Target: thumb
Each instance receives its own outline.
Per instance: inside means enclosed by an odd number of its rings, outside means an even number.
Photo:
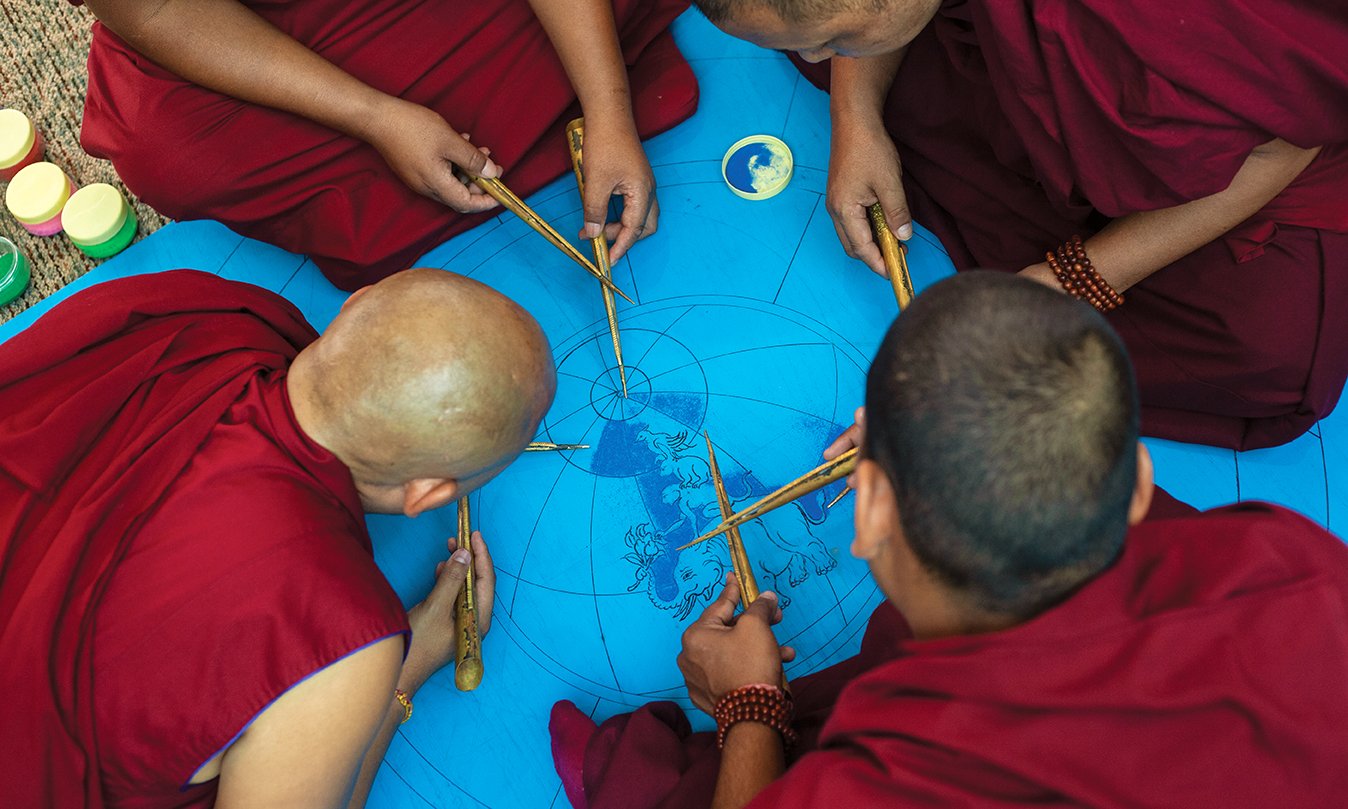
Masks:
[[[778,600],[775,594],[769,591],[762,594],[744,609],[741,620],[746,617],[752,617],[762,621],[766,625],[770,626],[776,622],[778,613]]]
[[[484,152],[464,139],[454,138],[451,142],[449,160],[469,174],[485,178],[498,178],[501,174],[501,170]]]
[[[596,238],[603,232],[603,226],[607,223],[608,206],[612,190],[595,182],[590,182],[587,177],[583,202],[584,228],[582,232],[584,238]]]
[[[913,235],[912,219],[905,195],[901,186],[893,189],[887,189],[879,194],[878,197],[884,211],[887,223],[898,239],[902,241],[908,241]]]
[[[438,572],[436,581],[427,600],[432,601],[443,599],[456,599],[465,582],[471,555],[469,551],[461,548],[455,551],[448,562],[444,564]]]

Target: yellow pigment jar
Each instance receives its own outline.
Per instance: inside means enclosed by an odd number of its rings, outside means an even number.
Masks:
[[[107,183],[96,183],[77,190],[65,204],[61,217],[66,235],[81,250],[93,258],[107,258],[120,252],[128,246],[134,238],[138,223],[125,198],[117,189]]]
[[[39,162],[28,166],[18,172],[6,190],[5,202],[10,213],[31,233],[38,236],[48,236],[60,233],[62,229],[61,211],[74,190],[74,185],[60,168],[50,162]]]
[[[0,181],[10,181],[21,169],[41,160],[44,148],[42,137],[28,117],[18,110],[12,109],[0,109]]]

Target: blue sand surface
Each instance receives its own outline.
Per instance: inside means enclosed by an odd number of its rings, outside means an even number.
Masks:
[[[541,429],[540,439],[592,445],[586,452],[527,454],[474,498],[474,517],[491,544],[499,575],[494,625],[483,645],[488,672],[479,690],[461,695],[445,671],[417,694],[415,718],[396,735],[371,797],[371,807],[566,807],[551,761],[546,726],[550,705],[568,698],[600,720],[654,698],[684,699],[674,661],[681,630],[708,600],[729,563],[716,541],[682,553],[673,551],[716,517],[702,432],[710,432],[731,496],[740,504],[816,464],[819,452],[860,404],[865,366],[896,310],[889,284],[843,255],[822,202],[828,138],[827,99],[799,77],[782,56],[728,39],[692,12],[676,22],[676,34],[702,83],[702,107],[693,119],[647,144],[660,187],[661,229],[616,265],[613,278],[637,303],[619,305],[631,397],[621,398],[597,285],[514,218],[504,215],[431,251],[420,263],[471,275],[515,298],[537,315],[552,341],[559,370],[558,398]],[[777,589],[790,601],[778,636],[801,650],[789,673],[798,676],[852,654],[878,594],[863,565],[849,557],[850,504],[825,513],[832,488],[745,530],[763,589]],[[1150,440],[1161,484],[1202,508],[1256,497],[1284,503],[1339,531],[1348,497],[1348,411],[1344,408],[1286,448],[1245,453]],[[0,328],[6,339],[72,292],[111,278],[190,266],[280,291],[322,329],[346,297],[326,282],[308,259],[233,234],[215,222],[172,223]],[[456,518],[450,508],[416,519],[370,516],[377,561],[408,605],[426,595]],[[737,198],[723,185],[719,164],[727,144],[753,132],[779,135],[795,152],[795,179],[779,196],[758,203]],[[573,179],[567,175],[529,200],[564,232],[575,232],[582,221]],[[951,272],[936,240],[919,227],[909,259],[918,289]]]

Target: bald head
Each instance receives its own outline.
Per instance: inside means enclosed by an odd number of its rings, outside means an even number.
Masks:
[[[491,476],[519,453],[534,434],[555,393],[555,373],[547,340],[535,320],[514,302],[476,281],[441,270],[417,269],[400,273],[353,295],[321,338],[303,351],[292,366],[290,388],[297,416],[308,433],[348,464],[358,482],[395,485],[416,479],[474,480]]]
[[[943,0],[693,0],[710,21],[729,34],[772,50],[796,51],[805,61],[818,62],[839,55],[850,57],[878,56],[899,50],[913,40],[937,13]]]

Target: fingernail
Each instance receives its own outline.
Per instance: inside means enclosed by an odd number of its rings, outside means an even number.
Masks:
[[[897,237],[901,240],[909,240],[913,235],[913,228],[911,223],[905,223],[896,232]]]
[[[481,174],[482,177],[491,179],[500,177],[502,172],[499,166],[489,159],[488,159]]]
[[[592,222],[586,222],[584,228],[585,238],[595,238],[600,235],[602,228],[600,224]]]
[[[457,549],[450,558],[457,563],[466,565],[469,562],[471,555],[467,549]]]
[[[769,591],[760,593],[760,598],[764,598],[769,599],[775,602],[778,598],[775,593]]]

